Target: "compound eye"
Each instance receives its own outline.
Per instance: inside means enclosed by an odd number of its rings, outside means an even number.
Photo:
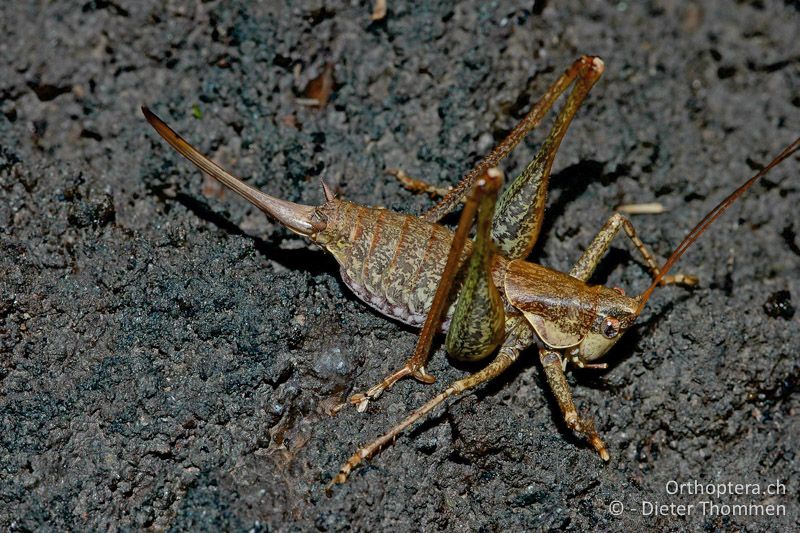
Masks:
[[[620,326],[620,321],[612,317],[607,317],[603,320],[602,329],[602,334],[607,338],[611,339],[615,337],[619,334]]]

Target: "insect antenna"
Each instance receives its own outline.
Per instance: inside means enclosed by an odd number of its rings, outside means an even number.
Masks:
[[[693,228],[676,248],[660,269],[658,274],[646,291],[639,296],[640,301],[637,314],[641,313],[647,301],[659,283],[691,245],[704,233],[706,229],[758,180],[800,148],[800,137],[789,145],[766,166],[727,197],[714,208]]]

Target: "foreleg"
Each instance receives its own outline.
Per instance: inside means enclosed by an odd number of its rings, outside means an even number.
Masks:
[[[565,422],[569,428],[577,433],[583,434],[592,445],[604,461],[608,461],[610,457],[604,443],[598,434],[591,419],[579,417],[573,401],[572,395],[564,373],[561,357],[557,352],[545,349],[540,349],[539,356],[548,383],[558,403]]]

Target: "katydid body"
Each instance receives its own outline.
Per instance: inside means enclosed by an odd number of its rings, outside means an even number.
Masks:
[[[580,366],[603,366],[592,362],[605,354],[635,321],[654,288],[667,283],[696,284],[695,278],[666,273],[703,231],[764,173],[798,149],[799,140],[719,205],[692,231],[663,267],[659,267],[626,218],[618,213],[612,215],[568,274],[525,261],[541,229],[550,172],[558,147],[580,104],[604,70],[600,58],[584,57],[575,62],[553,85],[507,138],[430,211],[418,217],[362,206],[336,198],[325,188],[326,203],[317,207],[299,205],[274,198],[253,189],[202,155],[147,109],[143,110],[148,120],[168,143],[207,173],[221,181],[293,231],[323,246],[340,263],[342,279],[361,300],[384,315],[422,329],[416,351],[403,366],[366,392],[350,398],[360,411],[398,380],[409,375],[429,384],[435,379],[424,371],[434,333],[446,332],[445,346],[450,356],[465,360],[480,360],[496,354],[483,369],[452,384],[380,438],[355,452],[333,480],[343,483],[353,468],[449,397],[494,378],[510,367],[522,351],[536,344],[545,375],[568,427],[585,436],[604,461],[610,457],[591,420],[578,416],[564,372],[567,362]],[[619,230],[624,231],[643,258],[655,281],[641,296],[628,297],[621,290],[588,283],[591,276]],[[574,86],[537,156],[497,199],[503,176],[495,166],[533,129],[556,100],[570,85]],[[464,202],[464,209],[455,232],[439,224],[437,220]],[[468,240],[468,232],[477,218],[475,241]]]

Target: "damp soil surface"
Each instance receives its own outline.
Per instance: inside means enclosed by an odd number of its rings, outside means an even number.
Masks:
[[[570,370],[569,379],[579,408],[593,417],[612,454],[607,464],[567,429],[543,379],[535,351],[525,352],[513,369],[495,382],[449,402],[326,496],[323,488],[346,458],[445,386],[477,367],[451,363],[439,344],[428,370],[438,378],[436,385],[402,381],[362,413],[336,407],[398,367],[414,348],[415,332],[368,309],[343,285],[334,260],[199,173],[155,136],[138,109],[146,103],[204,151],[268,194],[309,205],[322,202],[321,178],[345,199],[418,214],[433,203],[406,191],[384,171],[395,167],[439,185],[453,184],[511,128],[553,79],[583,53],[602,56],[607,69],[576,118],[555,161],[545,226],[532,259],[566,271],[619,203],[661,202],[668,212],[634,218],[640,236],[663,258],[710,208],[798,135],[800,64],[797,1],[631,2],[389,2],[385,18],[373,21],[368,2],[5,2],[0,9],[0,471],[1,530],[499,530],[798,529],[800,330],[800,214],[799,162],[796,155],[755,186],[682,260],[679,269],[702,280],[694,291],[671,287],[658,290],[637,325],[607,356],[608,370]],[[648,275],[629,243],[619,237],[594,280],[635,293],[648,285]],[[533,157],[545,134],[537,130],[503,165],[513,175]],[[758,484],[761,494],[705,495],[707,484]],[[753,506],[784,505],[785,516],[744,516]],[[645,504],[695,504],[686,517],[674,508],[656,516]],[[787,493],[765,494],[778,479]],[[703,514],[701,500],[722,505]]]

